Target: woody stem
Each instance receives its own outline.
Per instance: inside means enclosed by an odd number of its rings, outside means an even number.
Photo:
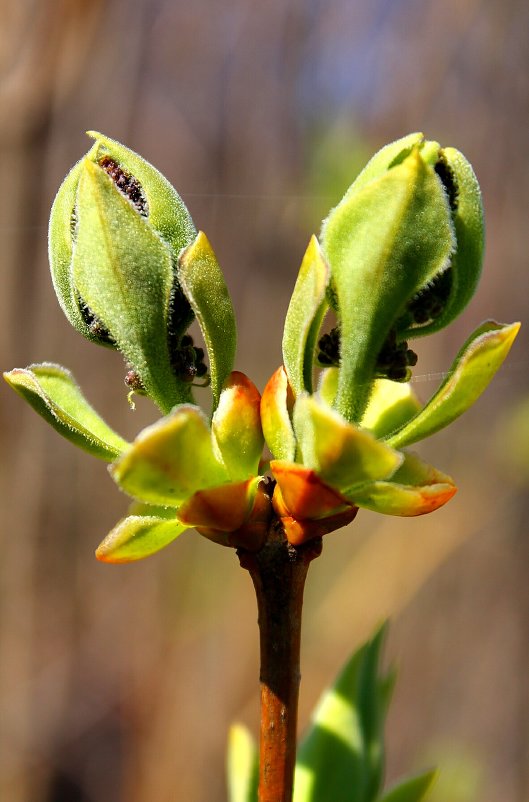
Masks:
[[[260,671],[261,701],[259,789],[258,802],[291,802],[296,754],[297,715],[300,675],[300,635],[304,585],[310,562],[321,553],[321,540],[315,540],[299,547],[293,547],[286,539],[280,522],[274,519],[270,527],[266,543],[258,553],[251,553],[239,550],[240,565],[249,571],[256,591],[260,637],[261,667]]]

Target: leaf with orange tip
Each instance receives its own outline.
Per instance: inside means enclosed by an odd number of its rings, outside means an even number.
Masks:
[[[282,366],[277,369],[269,380],[264,390],[261,401],[261,418],[264,436],[269,449],[277,459],[294,460],[296,449],[296,440],[290,417],[294,402],[294,397],[285,370]]]
[[[322,481],[315,471],[300,464],[277,460],[273,460],[270,464],[271,471],[278,484],[284,504],[291,515],[300,519],[308,519],[319,518],[342,511],[351,504],[342,495]]]
[[[261,478],[257,477],[240,483],[232,483],[198,491],[182,504],[178,511],[179,520],[188,526],[212,527],[227,532],[237,530],[247,518],[252,506],[256,491]]]
[[[261,396],[254,384],[244,373],[233,371],[224,384],[218,405],[212,420],[212,433],[213,441],[232,481],[241,481],[258,473],[258,467],[264,443],[260,415]]]
[[[421,460],[414,454],[406,454],[404,463],[389,481],[377,481],[357,489],[353,488],[343,494],[360,507],[384,514],[400,516],[417,516],[431,512],[441,507],[451,499],[457,490],[451,478]]]

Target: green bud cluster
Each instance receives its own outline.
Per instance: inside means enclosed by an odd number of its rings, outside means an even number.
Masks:
[[[189,401],[189,384],[196,376],[204,377],[207,370],[202,349],[195,348],[186,331],[196,315],[179,282],[179,259],[181,252],[195,240],[197,233],[188,211],[177,192],[157,170],[131,150],[100,134],[90,133],[95,142],[89,153],[74,166],[60,188],[52,208],[49,233],[49,252],[52,278],[59,301],[71,324],[85,337],[95,343],[120,350],[124,356],[128,367],[126,383],[132,390],[151,396],[164,411],[176,403]]]

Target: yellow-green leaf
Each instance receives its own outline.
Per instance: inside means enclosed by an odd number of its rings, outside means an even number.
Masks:
[[[130,445],[111,429],[86,400],[71,373],[59,365],[48,363],[42,363],[4,373],[4,377],[8,384],[22,397],[51,425],[64,437],[93,455],[109,462],[115,459]]]
[[[340,491],[355,485],[391,476],[402,462],[402,458],[400,454],[379,441],[368,432],[348,423],[336,412],[314,396],[302,395],[297,399],[294,411],[294,427],[301,451],[304,465],[314,470],[327,483]]]
[[[156,553],[174,540],[189,527],[179,522],[175,517],[171,520],[162,519],[152,516],[129,516],[118,523],[102,542],[96,551],[96,558],[102,562],[117,563],[125,563],[142,559]]]
[[[223,275],[215,254],[204,232],[199,232],[195,240],[181,253],[179,261],[178,277],[185,294],[197,318],[208,353],[210,368],[211,385],[214,409],[218,404],[223,383],[232,370],[236,350],[237,334],[234,310]]]
[[[154,504],[177,507],[196,491],[222,484],[228,480],[226,469],[218,461],[213,452],[210,430],[204,415],[198,407],[190,405],[180,405],[169,415],[142,431],[131,446],[111,468],[112,477],[123,490],[134,498]]]
[[[312,392],[312,377],[315,346],[323,315],[327,306],[326,299],[326,291],[330,276],[329,269],[323,258],[319,244],[313,235],[306,250],[286,315],[282,345],[285,369],[295,396],[304,391]]]
[[[520,328],[520,323],[506,325],[488,321],[480,326],[467,341],[456,358],[445,380],[430,401],[412,418],[399,429],[387,438],[387,443],[396,448],[409,445],[425,438],[445,427],[467,410],[482,394],[505,359]]]
[[[384,514],[409,517],[421,515],[434,511],[449,501],[453,496],[457,489],[450,477],[420,460],[416,455],[406,453],[404,463],[389,481],[376,481],[366,485],[344,491],[344,495],[355,505]]]

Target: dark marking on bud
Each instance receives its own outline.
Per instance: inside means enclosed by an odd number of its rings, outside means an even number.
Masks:
[[[122,194],[126,196],[138,213],[144,217],[148,217],[148,203],[140,183],[131,175],[122,169],[114,159],[105,154],[99,161],[99,165],[107,174]]]
[[[333,328],[330,332],[323,335],[318,342],[318,349],[317,360],[318,364],[324,367],[339,366],[340,360],[340,335],[339,326]]]
[[[459,197],[459,192],[454,172],[442,154],[434,166],[434,169],[440,180],[446,192],[450,208],[452,212],[456,212],[458,207]]]
[[[73,243],[75,242],[77,234],[77,227],[78,219],[77,212],[77,208],[74,204],[71,214],[70,219],[70,231]]]
[[[146,391],[141,379],[138,373],[135,369],[131,368],[127,372],[125,376],[124,381],[127,387],[133,392],[139,395],[146,395]]]
[[[110,333],[101,321],[84,301],[79,297],[79,308],[84,321],[88,328],[90,336],[93,340],[101,344],[115,347],[115,341]]]
[[[197,378],[206,378],[208,374],[207,366],[204,362],[204,349],[194,346],[192,337],[187,333],[180,338],[179,346],[171,352],[171,363],[175,374],[182,382],[191,383]]]
[[[407,341],[397,341],[396,329],[392,329],[389,334],[377,358],[376,365],[376,372],[377,378],[386,378],[393,381],[401,382],[409,380],[410,376],[410,368],[416,366],[418,359],[417,355],[413,350],[408,347]]]
[[[411,325],[421,326],[436,320],[443,312],[449,299],[452,290],[453,278],[453,272],[450,266],[447,269],[437,275],[423,288],[415,295],[409,303],[407,308],[407,312],[411,317]]]

